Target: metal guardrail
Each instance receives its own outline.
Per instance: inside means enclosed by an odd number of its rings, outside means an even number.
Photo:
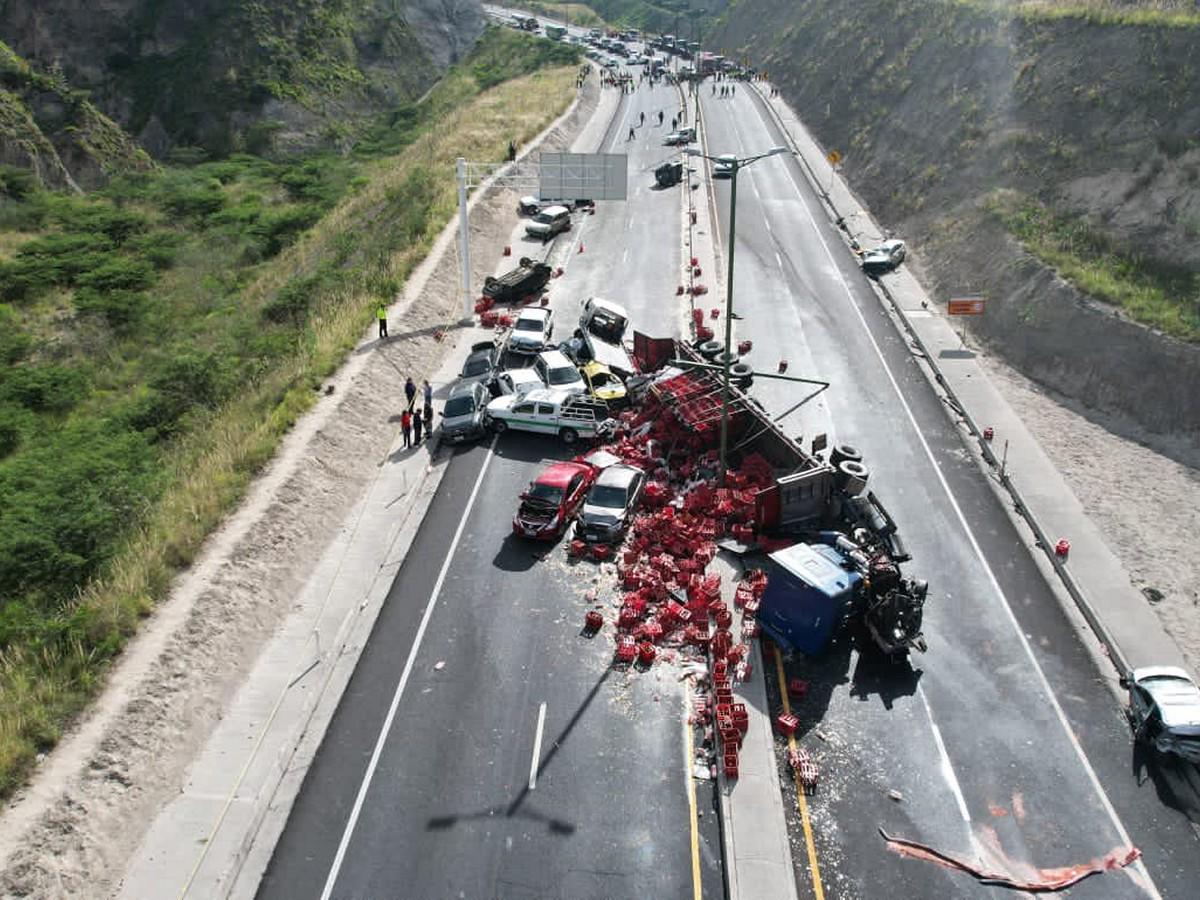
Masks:
[[[957,396],[896,298],[882,282],[875,281],[876,293],[884,297],[927,363],[934,379],[949,403],[977,441],[982,456],[992,469],[998,470],[996,477],[1013,502],[1015,511],[1030,527],[1036,542],[1079,611],[1104,647],[1108,656],[1120,675],[1128,672],[1128,664],[1117,643],[1096,612],[1083,589],[1055,552],[1052,544],[1034,513],[1030,510],[1012,477],[997,457],[972,416]],[[811,165],[774,107],[764,99],[754,84],[747,83],[759,101],[771,114],[802,165],[811,185],[831,212],[839,228],[848,234],[844,218],[829,194],[822,186]]]

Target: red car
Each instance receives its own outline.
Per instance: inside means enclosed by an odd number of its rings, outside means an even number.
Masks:
[[[560,537],[571,520],[596,477],[596,469],[587,464],[574,462],[560,462],[552,465],[539,475],[521,496],[521,504],[513,521],[514,534],[525,537],[553,541]]]

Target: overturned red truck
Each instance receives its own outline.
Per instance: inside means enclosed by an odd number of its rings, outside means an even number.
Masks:
[[[892,519],[875,494],[866,490],[869,474],[855,448],[838,445],[827,455],[806,451],[787,435],[740,389],[731,384],[728,423],[729,468],[724,486],[717,487],[717,447],[721,420],[722,376],[684,342],[634,334],[633,357],[642,375],[629,381],[635,407],[621,414],[614,440],[604,448],[648,473],[642,501],[652,512],[633,528],[622,560],[631,567],[642,563],[667,572],[666,592],[700,578],[717,545],[738,553],[767,553],[766,578],[756,591],[754,611],[762,630],[785,648],[816,655],[847,628],[891,657],[926,648],[922,630],[926,583],[900,574],[900,564],[909,560]]]

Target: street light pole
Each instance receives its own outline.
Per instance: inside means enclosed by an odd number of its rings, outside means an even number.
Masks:
[[[693,148],[685,149],[685,155],[706,159],[729,167],[731,183],[730,202],[730,217],[728,247],[727,288],[726,296],[724,350],[722,370],[722,399],[719,453],[719,484],[724,487],[727,470],[730,380],[733,308],[734,260],[736,233],[736,215],[738,175],[741,169],[761,159],[788,152],[785,147],[776,147],[764,153],[746,158],[728,157],[713,157]]]
[[[722,410],[720,428],[719,461],[719,485],[723,487],[726,481],[728,438],[731,353],[733,308],[734,261],[738,176],[741,160],[734,160],[731,169],[730,215],[725,320],[725,328],[723,362]]]

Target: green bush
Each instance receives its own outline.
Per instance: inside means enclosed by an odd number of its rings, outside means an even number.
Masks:
[[[0,292],[6,300],[32,299],[54,285],[69,286],[79,276],[117,258],[111,249],[112,242],[102,235],[84,234],[53,234],[32,240],[21,246],[15,259],[0,266]]]
[[[24,602],[51,613],[62,599],[71,597],[109,558],[153,491],[153,450],[141,435],[112,431],[110,422],[88,418],[47,435],[0,464],[0,573],[0,598],[24,597]],[[13,635],[0,633],[0,647],[7,646]]]
[[[297,206],[284,208],[263,214],[249,231],[260,244],[264,258],[272,258],[292,243],[299,235],[317,222],[321,216],[320,208],[310,204]]]
[[[146,218],[138,212],[114,207],[105,203],[96,203],[65,197],[56,197],[50,206],[52,218],[62,226],[64,231],[83,236],[104,235],[113,245],[120,246],[131,237],[144,231],[148,225]]]
[[[312,305],[314,294],[318,287],[320,279],[315,277],[298,278],[287,283],[277,292],[276,296],[263,307],[262,318],[271,323],[298,326],[305,324]]]
[[[158,230],[132,238],[124,248],[135,257],[143,259],[157,269],[162,270],[170,268],[174,263],[179,250],[184,242],[184,235],[175,232]]]
[[[32,341],[28,334],[21,329],[20,321],[12,307],[6,304],[0,304],[0,365],[11,365],[24,357],[29,351]]]
[[[35,412],[63,413],[77,405],[85,396],[88,389],[88,379],[79,370],[53,365],[9,367],[0,378],[0,398],[20,405]]]
[[[115,257],[104,262],[79,276],[76,280],[77,286],[99,292],[132,292],[144,290],[152,285],[158,276],[150,263],[126,257]]]
[[[39,187],[37,180],[29,170],[8,165],[0,165],[0,195],[15,201],[21,201],[26,199],[37,191]]]
[[[220,211],[225,206],[225,198],[219,182],[213,179],[203,183],[196,183],[192,178],[182,178],[168,181],[162,185],[159,199],[163,208],[172,215],[193,220],[202,220]]]
[[[78,312],[103,317],[114,330],[123,331],[131,329],[142,321],[149,301],[145,294],[130,290],[121,290],[101,291],[86,287],[76,289],[73,298],[73,303]]]
[[[29,412],[21,407],[10,404],[0,405],[0,459],[6,457],[17,449],[31,423],[31,417]]]

